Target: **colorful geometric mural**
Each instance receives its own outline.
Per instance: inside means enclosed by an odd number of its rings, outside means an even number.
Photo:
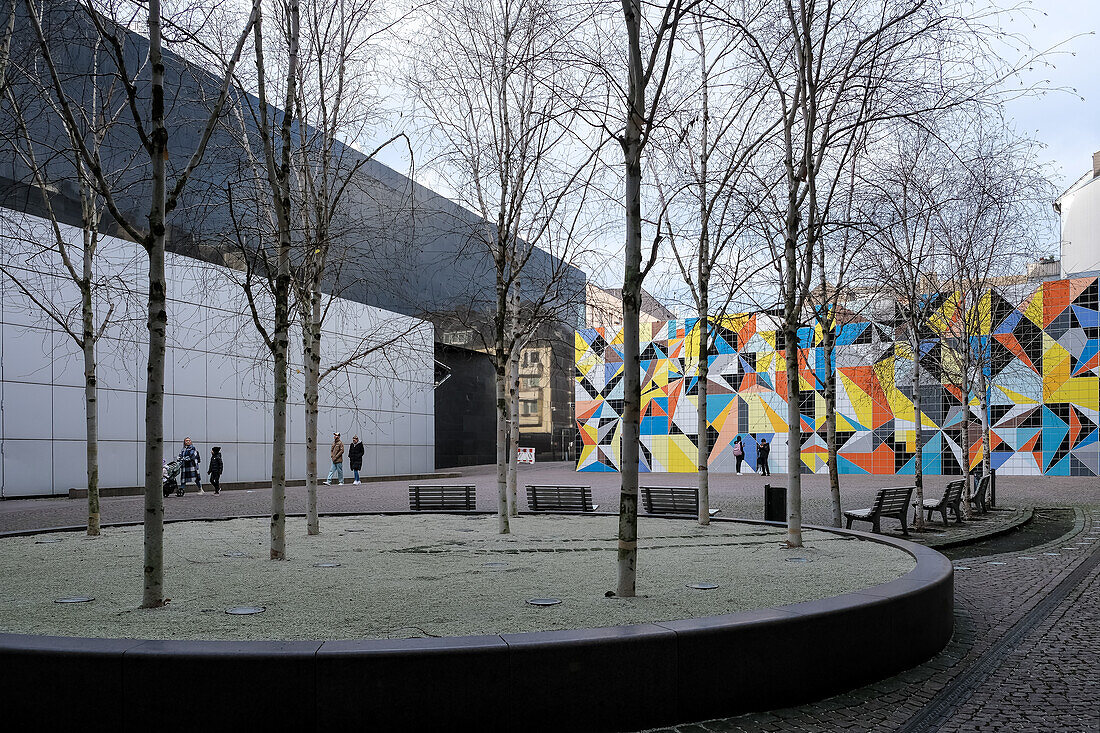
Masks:
[[[992,467],[1005,474],[1100,476],[1100,307],[1097,277],[1044,282],[1015,305],[999,292],[988,293],[978,306],[984,328],[969,341],[986,357]],[[831,369],[837,381],[838,468],[841,473],[914,473],[915,441],[912,382],[913,360],[907,343],[896,341],[894,323],[856,320],[837,327],[837,345],[832,365],[824,359],[820,328],[799,331],[799,393],[802,435],[802,471],[826,471],[824,382]],[[746,471],[755,467],[755,441],[763,437],[773,444],[770,465],[775,472],[787,471],[787,383],[781,335],[777,345],[776,319],[763,313],[713,318],[707,391],[707,431],[711,442],[710,471],[734,471],[735,460],[729,447],[738,434],[746,444]],[[641,325],[642,401],[640,471],[692,472],[696,471],[698,383],[695,367],[702,329],[697,318]],[[920,343],[923,471],[935,475],[960,475],[964,465],[976,471],[981,465],[980,398],[973,388],[964,400],[953,365],[958,351],[944,346],[961,318],[951,293],[928,298],[932,327]],[[580,446],[577,471],[618,471],[620,461],[620,415],[623,408],[622,334],[587,328],[576,333],[576,416]],[[963,456],[963,409],[971,413],[969,456]]]

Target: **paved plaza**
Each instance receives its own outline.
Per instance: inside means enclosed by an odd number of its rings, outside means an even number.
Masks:
[[[985,731],[1100,731],[1100,486],[1095,478],[997,477],[997,511],[961,526],[938,524],[920,539],[931,544],[977,539],[1021,523],[1025,534],[1055,507],[1065,508],[1063,522],[1037,544],[1005,550],[989,539],[990,555],[968,557],[964,546],[944,550],[955,559],[955,635],[947,647],[927,663],[885,680],[810,705],[662,729],[679,733],[710,731]],[[177,519],[265,514],[269,510],[270,490],[256,489],[166,499],[166,517]],[[408,509],[407,482],[379,482],[320,488],[322,512],[399,511]],[[0,502],[0,531],[79,525],[84,520],[85,500],[43,499]],[[728,517],[762,518],[764,478],[712,475],[712,506]],[[588,484],[601,510],[617,509],[618,475],[576,473],[561,463],[520,467],[520,483]],[[907,484],[904,476],[843,476],[844,508],[868,506],[877,487]],[[805,523],[829,523],[828,476],[807,475],[803,477]],[[496,474],[492,466],[457,469],[463,480],[477,484],[479,510],[495,507]],[[141,520],[142,497],[113,497],[102,501],[103,523]],[[642,477],[643,484],[693,486],[693,475],[649,474]],[[305,511],[304,488],[288,488],[287,512]],[[940,490],[950,477],[926,477],[929,496]],[[820,659],[820,674],[829,674],[829,659]],[[782,485],[787,477],[776,474],[770,481]],[[886,519],[884,529],[889,532],[898,524]]]

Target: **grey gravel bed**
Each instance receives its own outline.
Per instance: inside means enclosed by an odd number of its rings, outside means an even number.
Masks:
[[[488,634],[619,625],[712,615],[828,597],[894,580],[915,567],[910,555],[877,543],[857,541],[822,532],[805,531],[805,548],[791,550],[780,547],[784,532],[767,527],[722,522],[703,528],[691,521],[640,519],[638,597],[628,599],[604,597],[615,585],[616,517],[526,516],[512,520],[512,535],[499,535],[495,516],[370,516],[323,519],[321,536],[307,537],[304,520],[288,519],[288,562],[267,561],[267,520],[177,523],[165,527],[167,607],[141,610],[142,528],[107,529],[98,540],[70,532],[0,540],[0,631],[49,635],[165,639],[352,639]],[[249,616],[228,616],[227,607],[262,605],[266,612]],[[559,598],[561,605],[534,608],[525,600],[538,597]],[[69,596],[94,596],[94,602],[64,605],[53,601]],[[685,586],[697,582],[716,583],[717,590],[697,590]],[[319,563],[339,563],[338,567],[314,567]]]

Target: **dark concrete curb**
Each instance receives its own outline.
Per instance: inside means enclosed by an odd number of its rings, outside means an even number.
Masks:
[[[0,701],[6,719],[48,729],[87,722],[90,710],[111,710],[113,727],[126,731],[220,729],[241,726],[324,731],[337,724],[391,731],[450,729],[488,731],[618,731],[719,717],[808,702],[897,673],[929,658],[945,647],[953,632],[953,568],[944,556],[925,546],[863,532],[806,526],[812,529],[896,547],[915,557],[916,569],[895,581],[835,597],[720,616],[617,627],[465,637],[297,642],[162,641],[70,638],[0,633],[0,666],[5,672]],[[776,522],[716,519],[721,520],[782,527]]]
[[[434,472],[429,473],[375,476],[361,476],[360,480],[363,484],[395,481],[418,480],[431,480],[457,478],[462,475],[457,472]],[[139,496],[144,494],[144,487],[132,486],[130,487],[101,487],[100,492],[100,497]],[[250,482],[226,482],[221,484],[221,489],[225,491],[250,490],[270,488],[271,481],[254,481]],[[67,497],[71,499],[87,498],[88,492],[86,488],[69,488]],[[287,480],[287,487],[300,487],[306,484],[304,479]],[[347,480],[343,485],[348,486],[353,485]],[[319,480],[319,486],[326,483]],[[20,496],[20,499],[33,498]]]
[[[934,549],[944,549],[966,545],[1008,534],[1030,523],[1034,518],[1034,507],[1025,507],[1021,515],[1007,524],[998,526],[997,528],[985,533],[951,540],[930,545]],[[995,508],[990,513],[1004,510]]]

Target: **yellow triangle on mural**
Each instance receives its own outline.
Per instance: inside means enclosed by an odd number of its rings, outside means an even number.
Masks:
[[[731,400],[710,423],[716,430],[721,431],[730,413],[736,404],[736,400]]]
[[[765,414],[771,423],[772,430],[775,432],[785,432],[787,429],[786,421],[774,410],[766,403],[762,401],[761,403]]]
[[[995,385],[995,388],[1002,392],[1014,405],[1030,405],[1039,404],[1037,400],[1026,396],[1022,394],[1008,389],[1000,385]]]
[[[1040,286],[1035,292],[1027,303],[1026,307],[1022,309],[1023,315],[1029,319],[1034,324],[1042,328],[1043,324],[1043,291]]]

